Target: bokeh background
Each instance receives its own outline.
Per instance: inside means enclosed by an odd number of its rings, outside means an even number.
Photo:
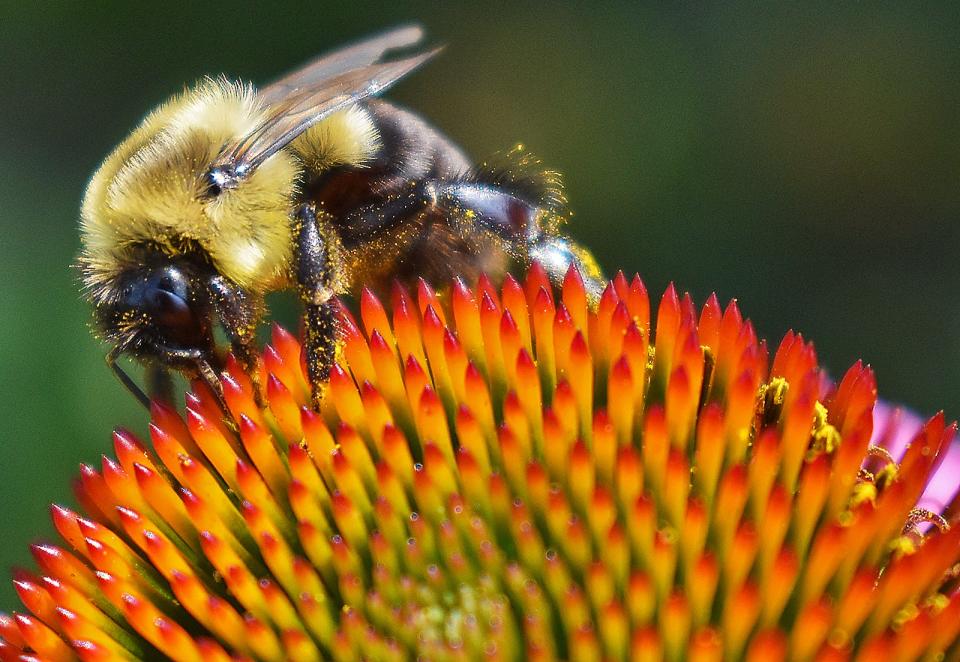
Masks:
[[[91,338],[71,261],[77,250],[77,208],[87,179],[102,158],[153,105],[202,75],[223,72],[262,82],[328,48],[402,22],[421,21],[434,41],[448,44],[444,55],[390,93],[390,97],[421,112],[478,158],[522,141],[567,176],[575,217],[570,232],[593,248],[606,269],[638,269],[657,298],[671,279],[701,302],[714,289],[724,301],[734,296],[774,347],[786,329],[796,328],[815,340],[823,363],[837,376],[859,357],[875,366],[882,395],[930,414],[943,407],[952,418],[960,415],[960,276],[957,269],[960,208],[960,25],[953,4],[891,7],[846,3],[705,7],[642,8],[636,3],[609,4],[321,3],[243,3],[0,3],[0,495],[0,572],[28,560],[26,544],[49,534],[47,503],[70,500],[68,485],[80,461],[98,462],[115,424],[144,432],[145,415],[105,369],[104,348]],[[13,593],[7,582],[0,585],[0,605],[12,605]]]

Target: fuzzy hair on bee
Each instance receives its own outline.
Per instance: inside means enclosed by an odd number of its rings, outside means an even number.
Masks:
[[[510,190],[513,194],[528,200],[533,200],[543,212],[544,220],[552,225],[544,229],[557,232],[572,216],[565,190],[562,173],[544,167],[541,161],[520,142],[508,151],[496,153],[471,169],[465,176],[467,180],[485,184],[506,190]]]
[[[292,251],[289,231],[292,200],[298,185],[299,169],[292,156],[282,152],[251,174],[242,189],[211,197],[205,171],[219,152],[219,146],[234,137],[252,131],[262,110],[252,87],[220,79],[208,79],[161,105],[109,156],[90,182],[81,211],[81,230],[85,244],[80,260],[87,287],[96,290],[113,281],[123,270],[138,267],[140,246],[152,246],[168,255],[177,255],[194,246],[203,249],[224,275],[245,287],[263,292],[287,272]]]
[[[539,260],[557,282],[571,265],[577,266],[597,296],[602,276],[591,254],[561,233],[569,214],[559,173],[546,169],[521,148],[475,167],[456,146],[417,115],[375,97],[435,55],[437,50],[390,58],[423,38],[418,26],[399,28],[325,55],[263,88],[222,78],[205,78],[155,109],[105,160],[88,185],[81,211],[81,252],[78,262],[98,333],[113,346],[106,359],[119,378],[144,404],[150,399],[118,365],[118,356],[129,353],[147,365],[153,397],[163,397],[169,369],[204,378],[217,393],[216,373],[223,355],[214,341],[214,328],[222,327],[236,356],[252,368],[252,343],[268,292],[295,288],[302,303],[307,365],[315,403],[319,407],[337,347],[336,296],[423,276],[444,283],[456,276],[473,280],[482,270],[496,276],[514,264]]]

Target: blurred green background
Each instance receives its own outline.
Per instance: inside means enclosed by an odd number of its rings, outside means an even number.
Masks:
[[[671,278],[701,301],[714,289],[725,300],[735,296],[773,347],[789,327],[814,338],[823,363],[837,376],[860,356],[876,368],[882,395],[929,413],[944,407],[951,418],[960,415],[960,275],[957,270],[960,206],[960,24],[951,2],[937,8],[819,5],[642,8],[635,3],[561,5],[529,3],[478,6],[456,2],[374,5],[307,2],[268,8],[268,3],[76,3],[73,7],[4,2],[0,11],[0,416],[0,568],[27,562],[26,543],[50,533],[46,503],[70,499],[68,486],[79,461],[98,462],[115,424],[145,431],[145,416],[105,369],[102,348],[90,336],[71,261],[77,250],[77,208],[87,179],[102,158],[152,106],[202,75],[222,72],[262,82],[328,48],[402,22],[422,21],[432,40],[448,44],[443,55],[389,96],[421,112],[478,158],[522,141],[567,176],[575,217],[570,232],[593,248],[606,269],[638,269],[657,298]],[[13,589],[2,584],[0,605],[12,606]]]

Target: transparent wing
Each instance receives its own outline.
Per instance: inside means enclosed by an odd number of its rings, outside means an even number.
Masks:
[[[300,68],[273,82],[260,90],[260,98],[268,105],[276,103],[300,89],[313,87],[319,82],[379,61],[388,51],[411,47],[423,38],[423,31],[418,25],[400,27],[358,43],[321,56]]]
[[[226,179],[242,178],[313,125],[335,112],[367,97],[378,94],[434,56],[440,49],[389,62],[375,62],[385,53],[398,47],[411,45],[414,36],[419,37],[419,28],[404,28],[330,54],[268,86],[260,95],[266,106],[264,117],[258,126],[248,134],[224,146],[212,169]]]

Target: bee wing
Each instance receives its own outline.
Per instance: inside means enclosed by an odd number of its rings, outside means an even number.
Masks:
[[[253,131],[224,147],[213,167],[235,178],[242,178],[309,128],[331,114],[358,101],[381,92],[434,56],[440,49],[389,62],[375,62],[387,51],[412,43],[413,36],[419,37],[419,28],[403,28],[326,56],[267,87],[260,97],[267,103],[264,118]]]
[[[259,93],[263,102],[269,105],[276,103],[300,89],[313,87],[319,82],[358,68],[377,62],[389,51],[413,46],[423,38],[422,27],[415,25],[401,27],[322,56],[262,88]]]

